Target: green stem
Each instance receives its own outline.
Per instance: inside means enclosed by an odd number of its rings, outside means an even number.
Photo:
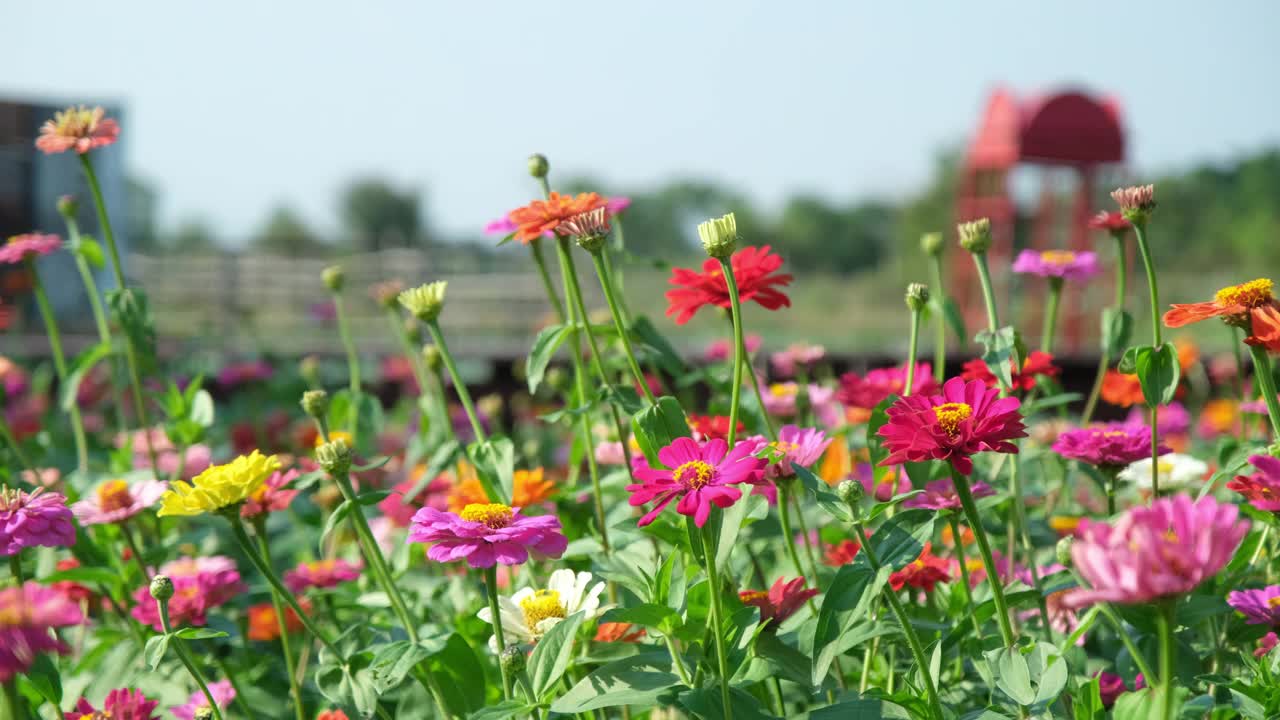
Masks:
[[[428,382],[427,373],[422,361],[420,352],[415,349],[408,335],[397,311],[393,308],[388,308],[386,314],[392,333],[399,343],[409,363],[415,380],[418,385],[420,397],[428,392]]]
[[[348,430],[351,434],[353,447],[359,447],[358,422],[361,390],[362,386],[360,363],[357,349],[351,335],[346,315],[344,303],[340,292],[333,292],[333,300],[337,325],[348,363],[350,399],[348,417]]]
[[[16,690],[16,680],[0,684],[0,711],[0,717],[9,718],[16,720],[30,720],[29,706]]]
[[[994,290],[989,271],[986,253],[973,253],[973,259],[978,273],[988,320],[988,330],[993,334],[999,330],[999,322]]]
[[[1118,487],[1118,480],[1119,468],[1103,468],[1102,471],[1107,480],[1107,497],[1108,517],[1114,516],[1116,512],[1116,498]]]
[[[721,696],[725,720],[732,720],[732,708],[728,670],[728,653],[724,637],[722,598],[722,588],[716,562],[717,547],[710,528],[712,524],[702,528],[702,541],[708,577],[711,603],[712,627],[717,653],[717,664],[720,681]],[[730,294],[736,298],[736,291],[731,284]],[[731,425],[730,432],[734,431]]]
[[[164,634],[170,635],[170,644],[174,649],[180,660],[205,697],[214,717],[218,720],[222,720],[221,710],[211,692],[202,674],[194,664],[185,646],[185,641],[180,637],[173,635],[173,631],[170,621],[166,601],[156,600]]]
[[[1162,325],[1160,320],[1158,284],[1154,266],[1146,235],[1145,223],[1134,222],[1132,226],[1136,236],[1139,251],[1147,278],[1150,299],[1153,339],[1153,346],[1158,348],[1162,343]]]
[[[1101,388],[1105,380],[1106,373],[1110,366],[1110,358],[1107,352],[1103,351],[1100,356],[1094,382],[1082,413],[1081,427],[1087,426],[1092,418],[1097,406],[1100,395]]]
[[[733,323],[734,347],[734,361],[730,412],[727,443],[730,450],[734,447],[736,438],[743,370],[745,361],[745,346],[740,301],[731,263],[728,258],[718,258],[723,273],[731,303],[731,315]]]
[[[1152,500],[1159,498],[1159,464],[1158,459],[1159,455],[1158,424],[1158,404],[1151,404],[1149,407],[1149,423],[1151,431],[1151,466]]]
[[[788,493],[785,484],[777,484],[779,519],[784,537],[783,544],[798,576],[805,577],[806,573],[795,546],[794,534],[791,527]]]
[[[33,259],[27,258],[27,267],[32,278],[34,292],[39,310],[45,325],[53,359],[61,390],[66,390],[68,381],[68,371],[57,322]],[[82,477],[87,477],[88,469],[88,453],[85,433],[78,403],[73,397],[69,412],[76,450],[78,470]]]
[[[2,413],[0,413],[0,435],[13,452],[17,459],[23,470],[29,471],[34,476],[38,476],[36,469],[30,462],[21,448],[20,444],[12,432]],[[33,477],[33,483],[38,482],[38,477]]]
[[[936,383],[940,384],[945,381],[946,347],[947,330],[945,319],[940,311],[933,320],[935,332],[934,363],[933,371]],[[945,301],[946,297],[943,281],[942,262],[940,254],[933,254],[931,258],[931,267],[933,287],[939,302],[937,306],[941,307]]]
[[[496,573],[496,564],[484,569],[485,583],[491,615],[493,631],[498,653],[498,663],[502,679],[504,699],[510,699],[512,686],[503,658],[506,646],[501,620]]]
[[[909,337],[909,344],[906,373],[906,379],[903,393],[904,397],[910,396],[914,384],[921,315],[921,310],[911,309],[911,313]]]
[[[1007,648],[1013,648],[1017,641],[1011,625],[1007,603],[1005,598],[1001,579],[994,561],[989,542],[972,496],[967,478],[953,468],[950,468],[954,486],[960,499],[965,516],[974,534],[987,575],[987,579],[992,591],[995,612],[1002,638]]]
[[[1245,374],[1242,354],[1240,350],[1241,338],[1237,327],[1233,325],[1225,325],[1231,337],[1230,342],[1235,363],[1236,372],[1232,380],[1234,395],[1240,398],[1242,402],[1247,402],[1251,399],[1245,389],[1243,379]]]
[[[776,441],[778,437],[773,421],[766,409],[762,392],[758,378],[751,366],[750,358],[744,347],[743,351],[744,365],[743,372],[749,379],[758,403],[768,436],[772,440]],[[801,382],[800,392],[807,393],[807,386]]]
[[[965,555],[961,529],[957,514],[951,513],[948,518],[952,531],[955,544],[955,548],[961,575],[962,586],[966,607],[973,621],[975,637],[981,637],[980,628],[971,592],[970,578]]]
[[[808,561],[811,574],[810,576],[816,580],[818,576],[816,557],[811,544],[808,527],[800,501],[799,496],[794,497],[796,508],[796,516],[800,531],[801,541],[803,547],[805,551],[805,555]],[[785,493],[789,496],[790,492]]]
[[[296,720],[306,720],[301,691],[296,673],[295,661],[290,645],[289,632],[283,602],[274,590],[271,594],[272,604],[279,627],[281,651],[284,659],[294,706]],[[264,563],[268,566],[272,564],[269,548],[265,535],[264,523],[259,522],[256,527],[258,538],[258,549]]]
[[[1125,232],[1111,234],[1115,243],[1116,268],[1115,279],[1115,295],[1114,308],[1118,311],[1122,311],[1126,303],[1127,291],[1127,248],[1125,244]],[[1082,415],[1081,426],[1087,426],[1092,418],[1098,402],[1102,385],[1111,359],[1108,352],[1104,350],[1100,356],[1099,364],[1094,383]]]
[[[485,442],[487,438],[479,419],[468,390],[458,371],[453,357],[449,350],[443,334],[436,319],[427,322],[427,326],[435,344],[440,352],[442,360],[449,374],[460,401],[470,421],[475,438],[479,442]]]
[[[98,288],[91,269],[83,254],[78,250],[82,242],[77,221],[71,217],[64,217],[69,240],[77,268],[86,292],[98,332],[100,343],[111,346],[110,328]],[[118,357],[113,351],[111,355],[111,363],[113,370],[111,380],[111,389],[113,401],[113,409],[118,430],[123,433],[128,429],[123,413],[123,399],[116,381],[116,369]]]
[[[692,683],[686,666],[682,656],[676,647],[674,639],[668,633],[663,636],[668,650],[672,657],[673,664],[682,683],[687,686],[692,687]]]
[[[1156,617],[1156,623],[1160,641],[1160,658],[1159,691],[1161,698],[1159,705],[1162,711],[1161,717],[1165,720],[1172,720],[1174,713],[1176,683],[1174,673],[1176,646],[1174,634],[1176,607],[1173,601],[1165,601],[1160,603]]]
[[[637,360],[623,314],[603,252],[599,250],[591,253],[596,271],[607,303],[629,364],[642,393],[652,406],[656,401]]]
[[[1063,286],[1063,278],[1052,277],[1048,279],[1049,293],[1045,306],[1045,315],[1043,323],[1042,334],[1040,346],[1042,351],[1046,353],[1052,353],[1060,302]]]
[[[1250,350],[1254,366],[1254,377],[1268,409],[1268,413],[1275,438],[1280,442],[1280,397],[1278,397],[1270,360],[1264,347],[1251,345]]]
[[[541,249],[541,238],[536,238],[529,243],[529,247],[548,299],[560,321],[564,322],[566,316],[564,306],[556,292]]]
[[[931,714],[938,720],[942,720],[944,716],[932,673],[921,642],[895,591],[891,591],[883,593],[907,640],[914,661],[924,682],[927,697],[931,710]],[[853,527],[868,561],[874,570],[880,571],[881,565],[861,523],[855,522]]]
[[[9,555],[8,563],[11,576],[17,586],[21,587],[25,581],[21,563],[21,553],[20,552]]]
[[[150,582],[152,576],[147,566],[140,549],[127,522],[123,522],[118,526],[135,561],[140,569],[145,582]]]

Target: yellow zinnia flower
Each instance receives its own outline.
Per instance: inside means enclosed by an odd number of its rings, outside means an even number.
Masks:
[[[217,511],[244,501],[281,467],[275,455],[265,456],[256,450],[249,455],[239,457],[229,463],[211,466],[192,479],[190,485],[180,482],[171,484],[170,489],[161,498],[161,506],[157,514],[161,516],[179,515],[188,516]]]

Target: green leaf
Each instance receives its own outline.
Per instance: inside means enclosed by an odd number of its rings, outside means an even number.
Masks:
[[[525,370],[529,391],[532,394],[536,392],[544,377],[547,367],[559,348],[572,333],[575,328],[565,325],[551,325],[541,330],[536,337],[531,350],[526,359],[526,366]]]
[[[176,631],[172,634],[178,638],[185,640],[195,640],[228,637],[228,633],[201,627],[187,627]]]
[[[151,637],[147,641],[144,650],[144,658],[149,668],[153,671],[157,669],[167,651],[170,638],[169,634],[162,634]]]
[[[437,677],[448,708],[452,713],[463,716],[481,709],[485,704],[485,672],[474,650],[460,633],[451,633],[442,649],[432,655],[429,662],[432,671]]]
[[[632,427],[637,442],[649,463],[652,467],[662,467],[657,451],[670,444],[678,437],[687,437],[691,435],[684,412],[677,400],[670,396],[662,396],[651,406],[634,415],[632,419]]]
[[[672,634],[680,628],[682,620],[678,613],[669,607],[652,603],[627,608],[616,608],[607,612],[601,617],[600,622],[621,622],[656,629],[665,635]],[[673,557],[680,554],[673,552]]]
[[[50,658],[44,654],[37,654],[25,674],[26,678],[42,697],[57,707],[62,702],[62,688],[59,671]]]
[[[1031,688],[1029,668],[1026,659],[1017,648],[1001,648],[985,654],[995,673],[996,687],[1006,693],[1014,702],[1022,706],[1029,706],[1036,701],[1036,692]]]
[[[489,497],[503,504],[509,504],[513,493],[514,461],[514,446],[510,438],[502,436],[492,436],[483,441],[473,442],[468,449],[471,460],[475,468],[477,477]]]
[[[1046,704],[1057,698],[1062,692],[1068,680],[1067,662],[1055,645],[1045,642],[1038,642],[1026,657],[1030,673],[1036,684],[1035,704]]]
[[[61,387],[59,393],[59,405],[63,411],[68,412],[75,406],[79,389],[84,379],[97,363],[110,355],[113,350],[109,341],[104,341],[90,347],[83,352],[74,360],[67,376],[67,380]]]
[[[126,288],[108,291],[105,296],[112,316],[123,330],[134,350],[140,371],[144,373],[152,371],[155,366],[155,354],[156,334],[145,292],[137,288]]]
[[[720,720],[729,716],[724,710],[722,693],[718,686],[712,685],[681,692],[678,703],[700,720]],[[736,687],[730,687],[730,700],[732,716],[735,720],[775,720],[775,716],[764,711],[764,707],[759,699]]]
[[[1142,388],[1148,406],[1167,404],[1174,399],[1180,377],[1180,368],[1174,344],[1166,342],[1157,347],[1144,346],[1138,348],[1135,357],[1135,370]]]
[[[647,348],[653,350],[654,360],[664,372],[673,376],[681,376],[687,372],[687,368],[674,348],[658,330],[646,316],[636,316],[629,331]]]
[[[882,462],[889,456],[888,450],[884,448],[882,437],[878,435],[878,430],[888,422],[887,409],[900,399],[895,395],[890,395],[873,409],[866,428],[866,444],[873,473],[874,486],[878,486],[890,468],[881,466]]]
[[[1101,697],[1100,690],[1099,677],[1094,677],[1077,688],[1073,696],[1072,708],[1073,720],[1105,720],[1107,712]]]
[[[530,705],[518,700],[504,700],[499,703],[485,707],[478,711],[468,716],[468,720],[508,720],[512,718],[527,717],[536,717],[538,705]]]
[[[323,527],[322,532],[318,541],[318,546],[323,549],[326,543],[328,536],[333,532],[352,510],[352,504],[348,501],[344,500],[329,515]]]
[[[720,513],[720,531],[717,543],[716,561],[719,567],[727,567],[741,529],[747,522],[762,519],[768,515],[768,502],[762,495],[751,494],[744,497]]]
[[[819,686],[827,675],[838,649],[837,641],[843,632],[850,615],[857,615],[860,608],[864,608],[878,592],[881,584],[886,581],[889,573],[883,570],[878,573],[868,565],[849,564],[841,567],[823,595],[816,622],[813,639],[813,660],[811,679],[813,685]]]
[[[554,625],[536,645],[529,659],[528,668],[529,676],[535,698],[543,699],[559,680],[564,673],[573,654],[575,635],[584,617],[583,612],[577,612]]]
[[[851,508],[833,492],[828,485],[809,470],[797,464],[793,464],[793,469],[807,491],[813,495],[821,507],[836,520],[846,523],[853,522],[854,518]]]
[[[45,584],[67,581],[90,585],[98,584],[110,587],[117,587],[123,584],[124,579],[115,571],[99,567],[86,567],[82,566],[65,570],[57,571],[41,578],[40,583]]]
[[[913,509],[899,513],[876,530],[870,539],[879,563],[893,571],[900,570],[918,557],[923,550],[923,544],[931,537],[936,513],[925,509]],[[865,554],[859,553],[854,563],[870,566]]]
[[[404,493],[401,503],[407,505],[414,503],[414,499],[438,476],[453,463],[461,450],[461,446],[457,440],[451,439],[440,444],[432,454],[421,477],[417,480],[411,489]]]
[[[982,345],[984,349],[982,359],[989,369],[1001,382],[1002,387],[1010,387],[1012,383],[1012,366],[1016,363],[1021,364],[1019,358],[1026,353],[1020,351],[1021,340],[1016,330],[1008,325],[993,333],[984,330],[975,336],[975,341]]]
[[[1120,373],[1127,374],[1133,374],[1136,370],[1136,364],[1137,354],[1140,348],[1135,346],[1125,350],[1120,359],[1117,369]]]
[[[809,720],[880,720],[885,717],[882,713],[882,703],[881,699],[862,698],[853,700],[848,700],[813,710],[809,715]]]
[[[1128,312],[1121,308],[1110,307],[1102,309],[1101,318],[1101,351],[1109,357],[1114,357],[1127,347],[1133,326],[1133,318]]]
[[[384,694],[400,685],[412,670],[416,666],[430,655],[428,649],[406,640],[390,643],[380,647],[375,654],[369,667],[371,682],[379,694]]]
[[[660,651],[643,653],[605,664],[584,678],[550,705],[551,712],[566,714],[578,713],[600,708],[627,705],[651,706],[679,684],[679,679],[671,670],[671,658],[664,648]]]
[[[939,296],[933,296],[930,303],[933,307],[935,313],[942,317],[951,329],[958,343],[964,344],[969,336],[959,307],[955,300],[949,296],[943,298]]]

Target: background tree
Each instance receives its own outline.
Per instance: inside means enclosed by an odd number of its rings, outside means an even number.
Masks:
[[[307,226],[296,212],[286,206],[280,206],[273,210],[262,228],[251,241],[252,248],[260,252],[291,257],[319,254],[324,254],[329,249]]]
[[[346,187],[341,196],[341,214],[345,228],[351,233],[357,249],[368,252],[395,247],[425,247],[428,243],[421,217],[420,195],[414,190],[398,191],[385,181],[376,178],[357,180]]]

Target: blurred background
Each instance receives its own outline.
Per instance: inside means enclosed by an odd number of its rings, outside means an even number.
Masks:
[[[707,2],[416,3],[392,2],[59,3],[56,16],[46,3],[18,0],[0,5],[6,60],[0,67],[0,234],[64,231],[53,204],[64,193],[84,199],[83,227],[95,233],[88,194],[73,156],[40,156],[32,144],[40,124],[68,103],[104,104],[123,126],[120,143],[93,153],[126,248],[127,273],[148,291],[165,352],[248,356],[337,351],[319,270],[335,261],[345,266],[362,348],[390,352],[393,342],[364,288],[380,279],[451,280],[446,323],[463,355],[521,357],[548,313],[525,249],[483,232],[486,224],[538,196],[524,159],[534,151],[550,157],[552,187],[630,197],[621,264],[629,301],[677,344],[690,349],[723,332],[723,321],[706,313],[681,330],[663,316],[669,266],[701,263],[694,225],[707,217],[734,210],[746,244],[773,245],[794,277],[791,308],[773,314],[749,307],[746,323],[772,350],[803,339],[851,356],[900,353],[905,342],[904,285],[929,279],[919,236],[940,230],[953,245],[955,222],[987,214],[997,222],[996,278],[1025,333],[1037,332],[1042,287],[1011,276],[1006,265],[1019,247],[1097,249],[1111,267],[1111,241],[1083,227],[1090,214],[1113,207],[1105,193],[1120,182],[1155,182],[1160,206],[1150,230],[1166,303],[1205,300],[1217,288],[1280,268],[1280,87],[1279,4],[1260,0],[1211,7],[1191,1],[955,4]],[[28,356],[47,349],[18,272],[0,278],[8,325],[0,353]],[[1096,355],[1097,311],[1110,300],[1110,275],[1067,297],[1065,354]],[[67,328],[88,338],[92,325],[69,260],[54,256],[40,262]],[[966,303],[968,257],[948,254],[955,294]],[[1227,331],[1205,322],[1195,338],[1210,349],[1229,345]]]

